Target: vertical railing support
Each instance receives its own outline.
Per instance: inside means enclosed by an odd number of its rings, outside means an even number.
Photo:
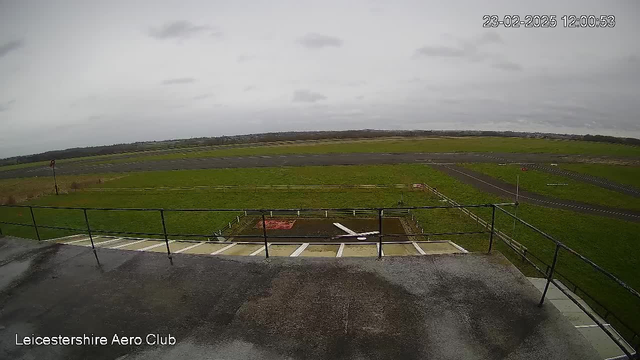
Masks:
[[[173,265],[172,255],[171,254],[169,245],[168,241],[168,237],[164,215],[164,210],[162,209],[161,208],[160,213],[162,222],[163,230],[164,237],[167,251],[168,257],[170,261],[171,265]]]
[[[265,257],[268,258],[269,258],[268,247],[268,240],[266,228],[266,224],[265,215],[263,211],[262,214],[262,224],[264,241],[265,251]]]
[[[492,218],[491,227],[490,240],[489,244],[488,253],[490,253],[492,249],[493,237],[494,237],[495,229],[495,216],[496,206],[494,205],[492,205]]]
[[[92,247],[93,252],[97,262],[98,266],[100,266],[99,257],[98,259],[96,248],[95,250],[95,245],[93,240],[92,233],[89,222],[87,213],[87,209],[83,209],[83,210],[85,221],[87,228],[88,233]]]
[[[29,207],[30,211],[34,228],[36,233],[37,238],[40,242],[41,239],[37,225],[34,214],[33,209],[30,205]]]
[[[538,306],[542,307],[547,292],[551,281],[553,277],[554,272],[557,261],[560,245],[556,243],[556,246],[553,261],[551,265],[551,267],[548,273],[547,281],[539,304]]]
[[[383,236],[382,234],[383,230],[382,219],[382,209],[378,209],[379,225],[379,233],[378,238],[379,236],[378,249],[378,258],[380,259],[382,256],[382,240]]]

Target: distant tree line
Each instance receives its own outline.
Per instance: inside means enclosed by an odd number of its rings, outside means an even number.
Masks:
[[[166,150],[202,146],[239,145],[242,144],[293,141],[366,138],[397,137],[445,137],[449,136],[462,137],[482,136],[503,137],[537,138],[575,140],[631,145],[640,146],[640,139],[595,135],[576,135],[545,133],[535,133],[504,131],[441,130],[378,130],[366,129],[364,130],[327,131],[284,132],[266,133],[243,135],[208,137],[159,141],[140,142],[90,147],[82,147],[51,151],[32,155],[12,157],[0,160],[0,165],[18,164],[45,161],[53,159],[62,159],[145,151]]]

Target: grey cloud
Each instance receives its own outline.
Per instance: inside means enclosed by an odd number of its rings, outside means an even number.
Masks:
[[[5,56],[11,52],[19,49],[24,46],[24,42],[21,40],[13,40],[0,46],[0,57],[1,57]]]
[[[8,111],[15,102],[15,100],[12,100],[4,103],[0,103],[0,112]]]
[[[292,100],[294,102],[307,102],[312,103],[326,99],[326,96],[323,95],[318,93],[312,92],[308,90],[298,90],[294,92]]]
[[[492,67],[503,70],[510,71],[522,71],[523,69],[521,65],[513,62],[507,61],[502,61],[493,64]]]
[[[415,56],[423,56],[446,57],[464,57],[468,55],[468,52],[464,49],[445,46],[425,46],[416,50]]]
[[[499,44],[503,43],[503,39],[502,38],[498,33],[494,32],[488,32],[484,33],[475,40],[476,44],[481,45],[494,43]]]
[[[472,61],[481,61],[487,58],[489,56],[484,52],[480,51],[482,46],[490,44],[502,44],[503,42],[502,38],[498,33],[492,32],[486,32],[481,35],[472,39],[457,38],[449,34],[444,34],[444,38],[449,41],[453,40],[459,44],[456,46],[431,46],[427,45],[417,49],[415,52],[414,57],[426,56],[433,57],[447,57],[466,58]]]
[[[158,28],[153,28],[149,31],[149,35],[154,38],[163,40],[166,39],[184,39],[194,35],[202,33],[212,29],[208,26],[204,25],[196,25],[184,20],[167,23]],[[214,29],[211,33],[211,35],[221,34],[220,32]]]
[[[249,86],[245,87],[243,91],[246,92],[252,91],[256,89],[256,87],[254,86]]]
[[[236,58],[236,61],[239,63],[249,62],[248,61],[255,59],[255,57],[250,55],[242,54]]]
[[[211,94],[203,94],[199,95],[192,97],[192,100],[199,100],[206,99],[211,97]]]
[[[194,78],[174,78],[172,79],[168,79],[163,81],[162,84],[165,85],[175,85],[192,83],[196,81]]]
[[[328,36],[315,33],[310,33],[298,39],[299,44],[308,48],[341,47],[344,41],[336,37]]]

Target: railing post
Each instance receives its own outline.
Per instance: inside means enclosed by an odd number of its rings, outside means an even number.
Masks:
[[[378,252],[378,258],[380,259],[382,256],[382,240],[383,236],[382,233],[383,229],[382,220],[382,209],[378,209],[379,225],[379,233]]]
[[[492,246],[495,229],[495,214],[496,206],[494,205],[492,205],[492,218],[491,227],[490,240],[489,244],[488,253],[490,253],[492,249]]]
[[[165,220],[164,215],[164,210],[162,209],[161,208],[160,213],[162,222],[163,230],[164,237],[167,251],[168,257],[170,261],[171,265],[173,265],[172,255],[171,254],[169,245],[168,240],[168,236],[166,228]]]
[[[34,214],[33,209],[30,205],[29,207],[30,211],[34,228],[36,233],[37,238],[40,242],[41,238],[38,229]]]
[[[550,283],[553,277],[554,272],[557,261],[560,245],[556,243],[556,247],[552,264],[548,275],[546,284],[539,304],[538,306],[542,306]]]
[[[266,224],[265,215],[263,211],[262,213],[262,217],[263,233],[265,250],[265,254],[266,258],[269,258],[268,248],[268,244],[266,228]]]
[[[87,228],[88,234],[90,238],[91,243],[94,255],[98,264],[99,267],[100,265],[99,258],[98,258],[96,249],[95,248],[94,242],[92,237],[92,233],[88,219],[87,210],[88,209],[83,209],[83,210],[85,221]]]

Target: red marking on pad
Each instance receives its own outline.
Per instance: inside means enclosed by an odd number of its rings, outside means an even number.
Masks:
[[[296,220],[282,220],[269,219],[265,220],[266,229],[269,230],[290,230],[293,226]],[[256,228],[261,229],[263,228],[262,220],[259,220],[256,225]]]

